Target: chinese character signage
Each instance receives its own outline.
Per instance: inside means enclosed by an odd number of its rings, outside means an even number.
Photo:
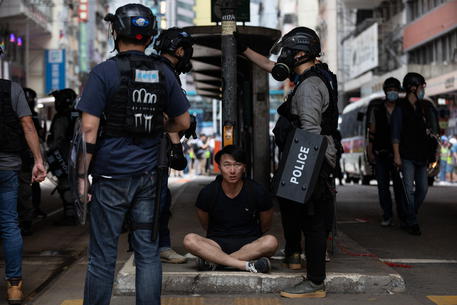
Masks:
[[[65,64],[65,49],[53,49],[51,50],[46,50],[45,55],[45,68],[46,72],[45,91],[48,93],[54,90],[58,90],[66,88],[66,78],[65,71],[66,73]]]

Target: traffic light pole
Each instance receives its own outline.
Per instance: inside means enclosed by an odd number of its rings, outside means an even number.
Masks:
[[[222,80],[223,91],[222,106],[223,136],[223,146],[234,144],[239,144],[239,132],[237,129],[237,118],[238,114],[237,103],[237,50],[235,37],[232,35],[236,30],[236,19],[235,15],[236,7],[236,0],[221,0],[221,10],[222,16],[221,20],[222,30],[221,42],[222,60]]]

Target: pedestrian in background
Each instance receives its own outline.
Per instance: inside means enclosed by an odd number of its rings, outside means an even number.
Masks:
[[[451,144],[450,152],[450,156],[448,166],[449,178],[449,182],[456,183],[457,183],[457,135],[455,135],[449,140],[450,146]]]
[[[383,212],[381,224],[382,227],[387,227],[393,224],[392,198],[390,190],[390,181],[392,180],[397,211],[397,215],[401,223],[405,223],[405,218],[402,199],[403,194],[400,177],[397,170],[394,166],[391,136],[391,116],[399,99],[399,94],[401,90],[401,85],[398,79],[391,77],[385,80],[383,84],[383,88],[385,95],[384,102],[373,105],[369,123],[369,143],[367,147],[367,153],[370,163],[375,164],[375,173],[377,184],[379,201]]]
[[[406,194],[405,206],[406,222],[406,230],[409,234],[416,235],[421,235],[421,230],[418,221],[417,216],[421,206],[426,196],[428,188],[428,182],[427,167],[435,153],[434,148],[429,146],[430,129],[431,121],[431,106],[424,100],[426,83],[424,77],[418,73],[411,72],[405,75],[402,85],[407,95],[398,102],[397,106],[392,114],[391,122],[392,128],[392,138],[395,166],[401,170]]]
[[[3,240],[3,247],[5,263],[5,278],[7,282],[7,300],[9,304],[21,304],[23,299],[22,257],[23,242],[18,224],[17,203],[19,187],[19,181],[18,172],[21,168],[21,160],[20,153],[28,147],[32,152],[34,162],[29,183],[40,182],[45,179],[46,174],[40,149],[38,136],[32,118],[32,113],[28,105],[23,91],[19,84],[0,78],[0,195],[0,233]],[[0,46],[0,56],[4,53]]]
[[[449,181],[449,171],[448,171],[450,160],[452,157],[450,149],[452,145],[449,142],[447,137],[443,135],[440,140],[441,140],[440,151],[440,167],[439,178],[440,182],[445,182]]]

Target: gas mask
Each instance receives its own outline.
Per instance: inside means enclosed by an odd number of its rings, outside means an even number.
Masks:
[[[286,48],[283,48],[279,57],[271,72],[274,79],[278,81],[284,81],[284,80],[289,77],[292,81],[294,72],[293,71],[296,62],[294,58],[294,50]]]
[[[175,67],[175,69],[178,74],[183,73],[187,73],[191,71],[192,69],[192,64],[190,61],[191,57],[192,59],[193,52],[193,48],[191,47],[184,47],[184,55],[180,57],[179,57],[175,55],[175,56],[178,60],[178,62]]]

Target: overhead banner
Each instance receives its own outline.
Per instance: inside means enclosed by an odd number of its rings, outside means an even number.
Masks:
[[[361,33],[357,36],[349,40],[344,44],[350,49],[349,72],[350,78],[356,77],[363,73],[372,69],[378,66],[378,24],[374,22],[374,24]]]
[[[65,49],[53,49],[45,51],[45,68],[46,72],[45,91],[47,93],[56,90],[64,89],[66,86],[66,68],[65,63],[66,61],[65,56],[66,54]]]

